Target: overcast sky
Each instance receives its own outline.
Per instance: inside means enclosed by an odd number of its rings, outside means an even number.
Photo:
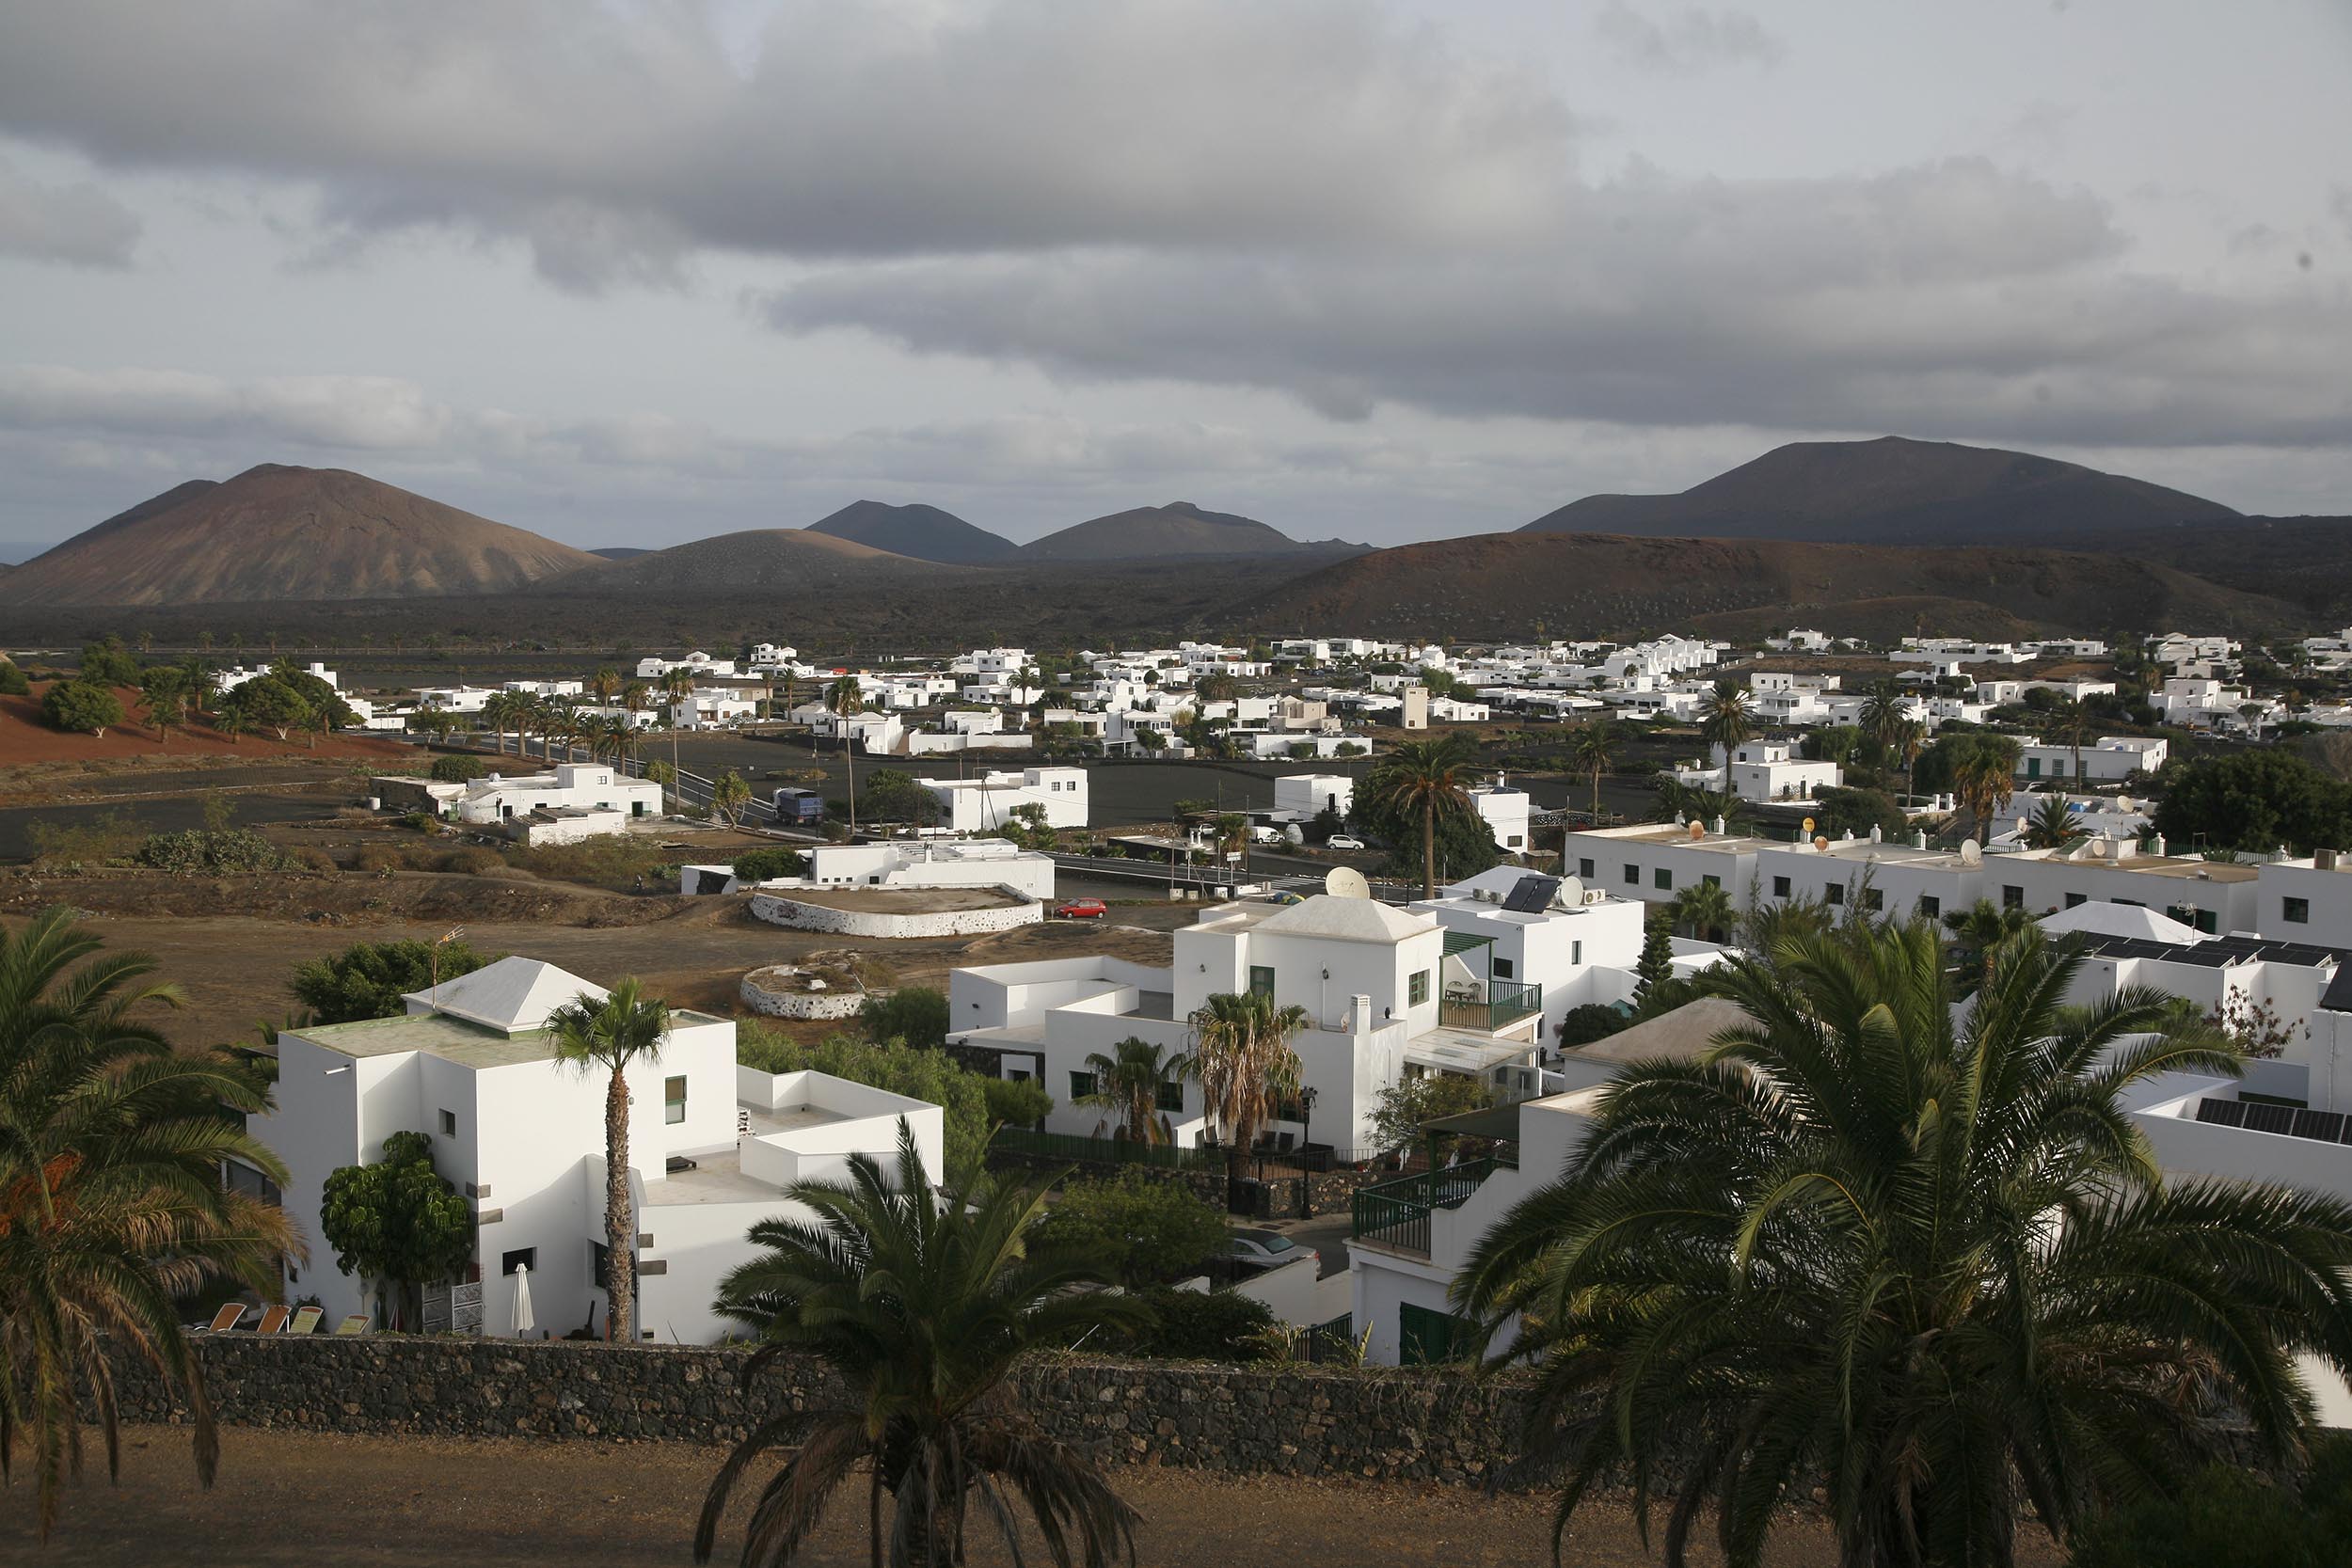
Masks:
[[[855,498],[930,501],[1020,540],[1122,506],[1184,499],[1309,535],[1393,541],[1509,528],[1586,492],[1679,489],[1785,440],[1892,434],[2022,447],[2139,475],[2255,512],[2352,512],[2352,7],[2340,0],[1976,0],[1970,5],[1786,0],[1743,8],[1627,0],[812,0],[762,4],[76,0],[0,9],[0,540],[56,540],[169,484],[268,461],[352,467],[578,545],[663,544],[738,528],[800,526]]]

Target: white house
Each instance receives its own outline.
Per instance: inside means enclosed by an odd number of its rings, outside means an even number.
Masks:
[[[1730,792],[1738,799],[1758,802],[1811,800],[1821,789],[1838,787],[1843,776],[1836,763],[1803,759],[1793,742],[1778,739],[1753,738],[1731,750],[1729,767]],[[1719,744],[1712,747],[1710,764],[1703,768],[1685,768],[1677,773],[1681,783],[1721,790],[1725,777],[1725,748]]]
[[[1521,1098],[1541,1088],[1536,1031],[1543,1022],[1542,1003],[1510,983],[1496,984],[1485,967],[1492,944],[1477,937],[1451,933],[1429,915],[1398,911],[1367,899],[1319,895],[1287,907],[1253,902],[1218,906],[1174,933],[1173,962],[1164,970],[1101,956],[957,969],[950,975],[950,1041],[993,1054],[1005,1077],[1037,1077],[1057,1099],[1048,1130],[1088,1136],[1104,1120],[1102,1111],[1075,1102],[1092,1088],[1087,1059],[1131,1037],[1184,1053],[1196,1043],[1188,1019],[1215,994],[1257,991],[1305,1009],[1310,1022],[1293,1041],[1311,1100],[1300,1118],[1279,1120],[1267,1132],[1284,1147],[1306,1137],[1345,1149],[1369,1146],[1379,1093],[1406,1077],[1431,1071],[1478,1077],[1502,1099]],[[1181,1144],[1199,1144],[1207,1132],[1198,1085],[1185,1085],[1163,1101]]]
[[[2022,907],[2037,914],[2071,909],[2094,900],[2146,908],[2207,934],[2250,931],[2255,927],[2259,872],[2257,866],[2140,852],[2135,839],[2088,839],[2059,850],[2040,850],[1986,857],[1981,896],[2008,907]]]
[[[2255,905],[2252,928],[2269,938],[2352,948],[2352,860],[2334,850],[2323,850],[2314,856],[2268,862],[2257,868]]]
[[[1344,820],[1352,810],[1355,779],[1345,774],[1295,774],[1279,776],[1275,781],[1274,808],[1277,815],[1286,814],[1296,819],[1308,819],[1328,808]]]
[[[1545,1020],[1538,1037],[1549,1041],[1567,1010],[1586,1005],[1610,1005],[1629,999],[1644,937],[1645,904],[1591,888],[1564,896],[1563,880],[1502,864],[1444,887],[1438,898],[1413,901],[1409,911],[1432,917],[1452,935],[1486,942],[1487,998],[1492,1001],[1508,987],[1533,988],[1528,999],[1540,1004]],[[1455,951],[1467,951],[1466,942],[1453,942]]]
[[[804,851],[808,869],[803,877],[771,885],[818,887],[879,886],[921,888],[1009,886],[1037,900],[1052,899],[1055,892],[1055,863],[1050,855],[1025,850],[1004,839],[946,840],[927,838],[866,844],[817,845]]]
[[[1497,846],[1510,854],[1524,854],[1532,845],[1532,801],[1526,791],[1508,785],[1507,776],[1499,776],[1494,784],[1475,785],[1468,791],[1472,806],[1487,826]]]
[[[2058,779],[2080,784],[2122,783],[2136,773],[2152,774],[2163,767],[2169,756],[2169,741],[2161,737],[2103,736],[2080,749],[2079,770],[2073,744],[2034,742],[2021,746],[2015,776],[2026,780]]]
[[[547,1025],[553,1010],[580,997],[601,1002],[605,990],[546,963],[515,956],[408,998],[405,1016],[280,1032],[275,1110],[248,1119],[251,1132],[288,1165],[281,1203],[311,1245],[312,1260],[286,1281],[290,1295],[317,1295],[329,1319],[377,1309],[373,1283],[340,1273],[319,1227],[325,1183],[335,1169],[379,1161],[384,1141],[395,1132],[427,1135],[436,1170],[464,1197],[478,1226],[474,1259],[456,1288],[427,1291],[422,1325],[513,1334],[516,1269],[526,1267],[537,1331],[558,1336],[605,1319],[605,1078],[558,1064]],[[944,1171],[940,1108],[818,1073],[773,1075],[737,1067],[733,1022],[675,1008],[659,1054],[630,1068],[630,1189],[637,1207],[638,1324],[645,1338],[710,1343],[726,1331],[710,1307],[719,1278],[750,1255],[745,1232],[759,1220],[807,1215],[784,1194],[794,1181],[837,1174],[852,1153],[890,1156],[901,1117],[911,1126],[932,1181]]]
[[[1089,775],[1083,768],[1041,765],[1020,772],[992,771],[974,779],[919,781],[941,805],[941,826],[958,832],[990,832],[1001,830],[1018,809],[1034,804],[1043,809],[1046,827],[1081,828],[1089,825]]]
[[[1570,832],[1565,835],[1565,862],[1586,886],[1604,889],[1624,898],[1666,903],[1681,889],[1703,881],[1723,886],[1731,895],[1735,909],[1746,910],[1759,851],[1782,847],[1774,841],[1708,831],[1703,824],[1645,824]]]
[[[1841,908],[1858,898],[1866,909],[1901,919],[1934,919],[1974,905],[1984,879],[1984,868],[1967,853],[1868,838],[1845,837],[1820,848],[1815,842],[1770,845],[1756,855],[1755,900],[1768,906],[1801,900]]]
[[[451,811],[456,819],[467,824],[506,827],[535,843],[568,842],[598,832],[621,832],[628,819],[660,816],[663,791],[659,784],[622,775],[610,764],[560,763],[548,773],[517,776],[493,775],[468,783]]]

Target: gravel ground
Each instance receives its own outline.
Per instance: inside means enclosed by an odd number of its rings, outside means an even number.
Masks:
[[[196,1489],[184,1432],[146,1427],[126,1432],[121,1487],[109,1489],[95,1450],[88,1479],[69,1492],[58,1533],[41,1549],[32,1534],[30,1492],[22,1478],[0,1497],[0,1560],[176,1568],[231,1563],[265,1568],[461,1561],[472,1568],[688,1563],[693,1521],[719,1451],[695,1446],[393,1439],[231,1429],[224,1432],[220,1481],[210,1493]],[[1143,1564],[1213,1563],[1231,1568],[1327,1561],[1351,1568],[1498,1568],[1548,1561],[1549,1499],[1539,1497],[1488,1497],[1473,1489],[1214,1476],[1176,1470],[1115,1471],[1113,1483],[1145,1516],[1137,1555]],[[1575,1568],[1622,1568],[1653,1562],[1623,1509],[1602,1503],[1581,1513],[1562,1560]],[[864,1488],[852,1485],[801,1560],[811,1568],[861,1568]],[[1776,1568],[1804,1568],[1835,1560],[1825,1534],[1810,1520],[1791,1520],[1769,1558]],[[720,1562],[733,1561],[744,1509],[737,1508],[721,1537]],[[2024,1539],[2021,1562],[2055,1563],[2040,1541]],[[974,1556],[983,1565],[1009,1560],[992,1544]],[[756,1471],[738,1496],[753,1496],[767,1473]]]

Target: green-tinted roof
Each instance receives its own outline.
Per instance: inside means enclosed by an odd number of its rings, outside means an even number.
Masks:
[[[1492,945],[1494,939],[1490,936],[1478,935],[1448,928],[1445,933],[1443,954],[1450,955],[1465,952],[1476,947]]]

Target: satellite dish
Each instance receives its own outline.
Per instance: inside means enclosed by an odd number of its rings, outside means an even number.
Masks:
[[[1704,822],[1693,820],[1688,824],[1688,837],[1693,841],[1704,839],[1706,832],[1706,828]]]
[[[1563,908],[1581,908],[1583,902],[1585,890],[1581,879],[1572,877],[1562,878],[1555,895],[1555,902]]]
[[[1361,872],[1348,866],[1338,866],[1329,871],[1325,878],[1325,891],[1327,895],[1346,898],[1366,899],[1370,897],[1369,884]]]
[[[1817,853],[1827,853],[1830,847],[1830,842],[1826,836],[1818,836],[1812,841]]]
[[[2118,797],[2117,804],[2119,811],[2125,813],[2134,812],[2136,808],[2131,798],[2127,796]]]
[[[1982,851],[1974,839],[1963,841],[1960,849],[1960,856],[1963,864],[1973,866],[1980,864],[1982,858]]]

